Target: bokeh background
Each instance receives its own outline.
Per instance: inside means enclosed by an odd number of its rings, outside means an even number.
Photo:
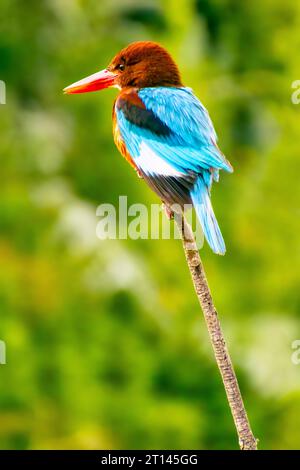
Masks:
[[[213,203],[229,250],[224,258],[216,256],[206,247],[201,252],[211,287],[231,351],[254,432],[264,449],[300,449],[300,367],[291,362],[293,340],[300,339],[299,302],[299,106],[291,103],[292,82],[300,78],[299,61],[300,39],[300,4],[291,0],[262,0],[258,2],[226,0],[26,0],[1,0],[0,41],[0,79],[7,83],[7,105],[0,105],[0,145],[1,167],[0,204],[0,338],[7,343],[7,364],[0,366],[0,447],[14,449],[66,448],[227,449],[237,448],[236,436],[200,310],[188,275],[180,240],[120,240],[102,241],[96,238],[96,207],[102,203],[117,204],[119,195],[128,195],[129,201],[149,204],[158,200],[119,155],[112,141],[111,110],[116,90],[70,97],[62,94],[63,87],[104,67],[118,50],[134,40],[157,40],[169,49],[180,65],[184,83],[192,87],[209,110],[219,135],[220,146],[235,168],[234,175],[223,174],[213,191]]]

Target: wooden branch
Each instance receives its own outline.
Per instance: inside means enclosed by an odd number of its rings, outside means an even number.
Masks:
[[[183,214],[174,213],[174,218],[182,237],[183,245],[187,262],[192,278],[195,290],[204,315],[215,356],[223,381],[228,401],[232,414],[239,440],[240,450],[257,450],[257,441],[252,433],[235,373],[225,341],[216,309],[215,308],[204,270],[193,233]]]

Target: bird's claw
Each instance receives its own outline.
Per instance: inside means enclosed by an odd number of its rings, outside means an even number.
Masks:
[[[172,210],[167,204],[163,203],[162,206],[168,219],[170,220],[174,218],[174,212]]]

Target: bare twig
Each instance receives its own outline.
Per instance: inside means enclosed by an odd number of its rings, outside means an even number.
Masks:
[[[182,214],[175,214],[174,217],[182,237],[183,244],[188,266],[191,274],[195,290],[201,306],[205,319],[216,359],[223,381],[228,401],[233,417],[239,440],[240,450],[257,450],[257,441],[252,433],[237,380],[224,337],[208,284],[194,236],[191,228]]]

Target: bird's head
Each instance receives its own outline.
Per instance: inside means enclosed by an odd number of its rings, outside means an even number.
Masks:
[[[64,93],[71,94],[95,91],[110,87],[116,87],[120,89],[131,87],[139,88],[161,86],[182,86],[181,80],[178,68],[169,53],[163,47],[156,43],[148,41],[143,41],[139,42],[134,42],[119,52],[113,59],[107,68],[69,86],[64,89]]]

